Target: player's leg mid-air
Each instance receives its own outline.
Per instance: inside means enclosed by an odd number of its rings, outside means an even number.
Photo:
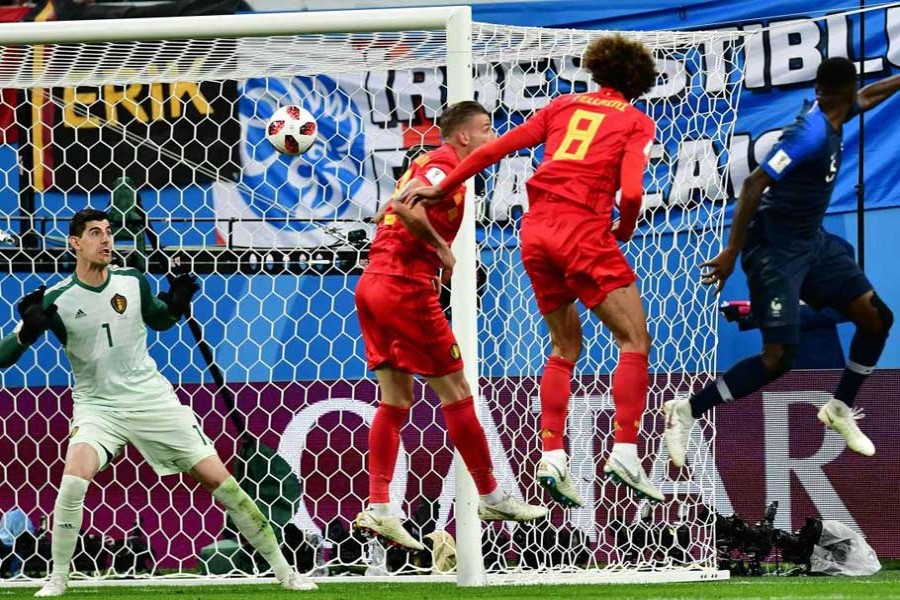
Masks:
[[[644,313],[636,285],[632,284],[613,291],[591,311],[612,331],[620,350],[619,360],[612,381],[612,395],[615,406],[613,447],[604,467],[604,472],[616,481],[630,487],[639,495],[655,501],[662,501],[665,497],[648,479],[638,453],[638,432],[645,407],[648,384],[648,354],[652,343],[646,328]],[[566,506],[579,506],[583,504],[568,469],[568,459],[564,446],[564,434],[569,402],[572,371],[581,351],[582,341],[581,325],[575,303],[569,303],[543,316],[550,330],[552,349],[540,382],[542,456],[538,464],[536,478],[555,500]]]
[[[409,534],[398,517],[392,512],[389,491],[399,449],[400,431],[407,421],[413,401],[413,375],[390,368],[375,370],[381,393],[381,401],[370,429],[369,444],[369,504],[357,517],[354,523],[356,528],[392,543],[416,550],[424,549],[423,545]],[[449,437],[455,448],[459,451],[480,495],[478,515],[484,521],[530,521],[546,517],[548,511],[545,507],[530,505],[501,490],[493,474],[493,467],[486,437],[476,415],[471,391],[461,370],[445,376],[425,378],[439,397]]]
[[[832,428],[844,437],[849,448],[862,455],[871,456],[875,454],[875,447],[855,422],[864,416],[860,409],[854,407],[854,403],[859,390],[866,377],[873,371],[884,349],[894,318],[891,310],[874,291],[870,290],[847,305],[842,312],[856,325],[856,330],[852,339],[847,363],[832,399],[821,408],[817,415],[819,420],[825,425]]]
[[[460,189],[450,202],[428,206],[408,206],[391,200],[377,215],[378,228],[370,250],[369,263],[358,284],[355,299],[369,369],[375,371],[382,397],[370,430],[368,461],[370,480],[369,504],[357,517],[353,526],[367,533],[414,550],[424,549],[421,543],[410,535],[391,509],[389,489],[399,449],[400,431],[407,420],[413,401],[413,373],[423,376],[440,400],[450,440],[461,455],[481,497],[478,513],[483,520],[528,521],[543,518],[548,512],[545,507],[529,505],[498,489],[486,438],[476,413],[472,393],[464,376],[461,352],[439,302],[437,273],[446,281],[455,263],[450,246],[458,230],[464,208],[464,189]],[[415,159],[398,183],[398,191],[441,181],[463,157],[494,137],[490,115],[478,102],[466,101],[449,106],[439,121],[444,145]]]
[[[819,420],[842,435],[850,449],[864,456],[873,456],[876,448],[855,423],[863,414],[853,406],[859,389],[882,355],[894,315],[877,294],[843,241],[825,232],[822,225],[842,160],[842,124],[864,110],[869,110],[900,89],[900,75],[869,84],[857,92],[857,75],[854,63],[843,57],[830,57],[818,66],[815,88],[816,102],[806,104],[795,122],[784,129],[776,145],[744,182],[734,213],[728,244],[715,258],[704,265],[703,284],[715,285],[717,294],[734,269],[736,259],[740,255],[750,291],[752,312],[763,336],[763,353],[741,360],[720,377],[688,399],[671,400],[664,405],[666,420],[665,440],[673,464],[684,466],[690,433],[695,420],[715,406],[747,396],[791,370],[800,340],[800,300],[817,309],[828,307],[840,311],[857,325],[843,375],[830,401],[818,413]]]
[[[845,368],[831,399],[818,412],[817,417],[822,424],[835,430],[843,437],[851,450],[864,456],[873,456],[875,452],[874,444],[861,430],[856,422],[865,415],[860,409],[854,407],[855,399],[862,384],[873,371],[883,350],[894,319],[892,312],[873,290],[869,290],[840,309],[856,326]],[[739,362],[713,383],[688,399],[678,399],[667,402],[664,407],[666,422],[665,439],[672,462],[679,467],[684,466],[691,429],[698,418],[719,404],[733,401],[748,395],[791,370],[797,349],[797,344],[765,343],[761,354]]]
[[[572,369],[581,351],[582,335],[574,300],[590,308],[614,334],[621,352],[613,382],[616,440],[604,472],[649,499],[663,500],[661,492],[649,482],[637,453],[637,434],[646,400],[650,341],[634,275],[617,243],[630,241],[642,207],[643,178],[656,127],[651,119],[630,103],[651,89],[656,80],[656,61],[643,44],[616,34],[595,40],[586,48],[582,62],[600,88],[597,92],[561,95],[514,129],[469,154],[446,178],[401,194],[401,203],[438,203],[470,177],[514,151],[544,143],[543,161],[527,183],[529,207],[521,229],[522,259],[543,316],[551,332],[552,350],[540,381],[542,454],[536,477],[554,499],[566,506],[583,505],[569,473],[563,438],[569,400]],[[611,216],[619,192],[619,222],[613,225]]]

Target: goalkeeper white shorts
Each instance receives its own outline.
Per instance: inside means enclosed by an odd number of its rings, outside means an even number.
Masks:
[[[167,403],[154,409],[135,412],[120,412],[89,405],[75,405],[72,423],[69,444],[87,443],[97,451],[101,471],[107,467],[121,452],[126,444],[131,443],[159,476],[186,472],[203,459],[216,454],[215,448],[200,426],[191,408],[181,404],[174,405]]]

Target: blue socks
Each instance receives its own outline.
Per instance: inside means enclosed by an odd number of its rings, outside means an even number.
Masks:
[[[692,415],[696,419],[717,405],[735,400],[750,394],[762,387],[773,379],[766,370],[761,355],[755,355],[739,362],[734,365],[723,375],[694,395],[690,400]]]
[[[834,394],[835,398],[852,407],[862,383],[874,369],[885,347],[887,336],[869,333],[857,328],[851,343],[849,357],[843,374]]]

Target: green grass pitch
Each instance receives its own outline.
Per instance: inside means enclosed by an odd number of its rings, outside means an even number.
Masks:
[[[274,585],[165,587],[124,586],[120,587],[71,588],[64,598],[88,600],[151,599],[158,596],[166,600],[279,600],[306,598],[310,600],[410,600],[463,599],[513,600],[585,599],[592,598],[690,600],[729,598],[787,599],[806,598],[821,600],[836,600],[850,598],[883,599],[900,597],[900,570],[882,571],[874,577],[856,578],[817,577],[813,578],[784,578],[780,577],[740,578],[719,582],[642,585],[515,586],[460,589],[451,584],[358,583],[323,583],[317,592],[288,592]],[[31,598],[36,588],[4,588],[0,581],[0,600]]]

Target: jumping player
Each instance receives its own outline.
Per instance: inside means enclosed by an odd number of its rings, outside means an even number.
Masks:
[[[853,63],[845,58],[828,58],[819,65],[815,82],[816,102],[806,104],[763,161],[744,182],[735,211],[728,243],[718,256],[704,265],[703,284],[715,285],[717,294],[733,271],[739,253],[750,289],[751,309],[763,336],[763,353],[738,362],[722,376],[690,398],[672,400],[663,405],[666,416],[666,442],[673,464],[683,467],[690,430],[695,420],[713,407],[748,395],[791,370],[800,335],[800,300],[815,308],[832,307],[857,325],[846,367],[832,399],[819,410],[818,419],[841,434],[852,451],[871,457],[876,449],[855,423],[863,415],[853,407],[860,386],[874,368],[884,348],[893,320],[892,312],[879,297],[861,269],[840,242],[825,234],[822,225],[842,160],[842,124],[860,112],[876,106],[900,88],[900,76],[891,77],[862,88],[857,95],[857,74]]]
[[[580,300],[610,329],[620,347],[620,356],[611,387],[615,405],[615,443],[603,471],[650,499],[660,501],[664,496],[648,479],[638,456],[637,440],[648,387],[648,354],[651,344],[635,276],[616,242],[630,241],[640,210],[643,192],[642,179],[655,129],[653,121],[630,103],[654,86],[656,71],[654,58],[642,44],[618,35],[599,38],[587,47],[582,63],[602,89],[592,93],[562,95],[518,127],[469,155],[447,178],[428,187],[407,192],[399,201],[405,205],[442,200],[447,193],[453,195],[463,181],[515,150],[544,144],[543,161],[527,183],[529,207],[521,229],[522,259],[551,338],[552,349],[540,382],[542,455],[536,477],[556,501],[568,506],[583,505],[568,471],[568,459],[564,449],[564,431],[569,401],[572,371],[582,349],[582,331],[575,300]],[[619,222],[615,225],[610,221],[617,190],[621,190]]]
[[[390,510],[389,488],[399,450],[400,430],[407,420],[413,400],[413,374],[422,375],[440,399],[450,439],[463,458],[481,497],[478,515],[484,520],[530,521],[546,516],[546,507],[528,505],[501,491],[492,473],[493,468],[486,437],[475,412],[472,393],[464,376],[461,353],[439,303],[437,274],[442,267],[442,279],[447,280],[455,263],[450,247],[458,231],[463,216],[465,189],[460,189],[446,201],[429,206],[410,207],[390,201],[376,217],[379,224],[369,253],[369,262],[356,288],[356,304],[369,368],[375,371],[382,397],[370,430],[368,463],[370,478],[368,507],[355,518],[355,528],[411,549],[421,550],[425,547],[411,536]],[[478,102],[466,101],[451,105],[440,117],[443,146],[417,157],[397,184],[397,191],[438,183],[468,154],[494,137],[489,113]]]
[[[74,412],[63,474],[53,514],[51,546],[53,565],[49,580],[35,596],[52,597],[66,593],[71,561],[81,528],[86,490],[97,473],[107,467],[130,442],[160,476],[187,472],[220,502],[242,535],[262,554],[285,589],[316,590],[316,584],[293,569],[282,555],[278,542],[266,517],[226,469],[209,439],[203,434],[190,407],[181,404],[169,382],[162,377],[147,350],[147,327],[160,331],[172,328],[189,309],[192,297],[199,289],[194,277],[183,274],[173,281],[168,292],[154,298],[145,277],[134,269],[110,266],[113,238],[107,213],[89,208],[76,213],[70,223],[69,242],[76,255],[75,273],[49,289],[42,287],[24,296],[17,305],[21,320],[14,332],[0,340],[0,367],[9,367],[50,328],[63,346],[72,367]]]

